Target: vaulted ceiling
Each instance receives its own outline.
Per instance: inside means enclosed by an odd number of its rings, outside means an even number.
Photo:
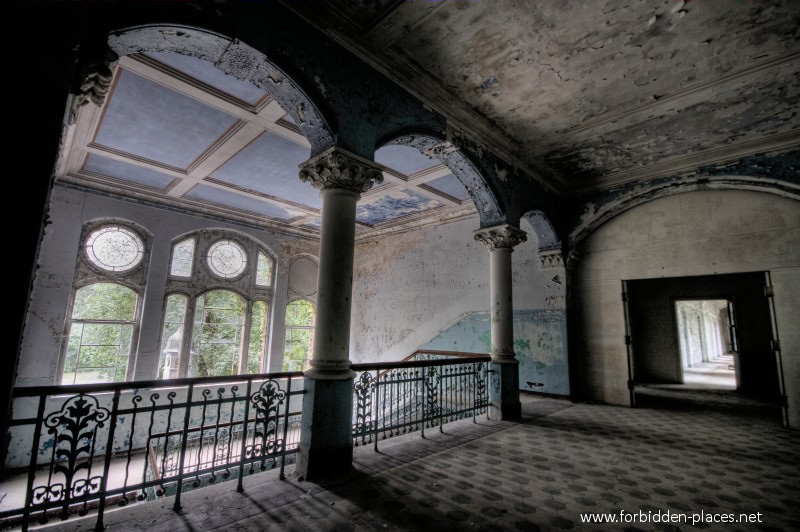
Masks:
[[[615,186],[674,174],[759,153],[787,151],[800,145],[800,11],[795,1],[769,2],[730,0],[621,0],[536,2],[527,0],[456,0],[413,2],[401,0],[357,0],[337,2],[295,2],[287,0],[285,4],[434,108],[446,114],[453,123],[566,193],[588,193]]]
[[[189,56],[161,52],[121,57],[116,69],[112,86],[103,108],[89,106],[81,108],[75,132],[66,145],[65,162],[57,173],[60,180],[127,196],[132,196],[309,235],[319,232],[321,200],[317,190],[300,181],[298,166],[310,157],[309,143],[289,116],[261,89],[222,73],[209,62]],[[440,161],[423,156],[417,149],[392,144],[377,151],[375,158],[384,168],[384,182],[365,193],[357,208],[357,232],[362,237],[428,222],[432,217],[439,221],[472,214],[476,211],[465,188]]]
[[[702,166],[730,163],[755,154],[788,152],[800,148],[800,13],[793,0],[766,3],[735,0],[622,0],[538,2],[523,0],[344,0],[340,2],[286,2],[287,6],[448,119],[450,123],[563,195],[591,194],[611,188],[692,171]],[[84,107],[66,144],[56,176],[63,181],[238,219],[312,236],[319,231],[320,198],[316,190],[298,180],[298,165],[309,157],[309,143],[282,108],[259,88],[227,75],[202,59],[163,52],[125,56],[118,62],[111,91],[102,108]],[[357,209],[358,235],[363,238],[389,231],[471,215],[476,211],[465,188],[444,166],[409,147],[393,145],[378,149],[375,160],[384,166],[384,183],[365,194]]]

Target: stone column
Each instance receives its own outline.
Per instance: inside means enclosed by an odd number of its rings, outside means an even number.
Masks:
[[[296,470],[297,474],[306,478],[324,478],[348,473],[352,464],[352,394],[354,373],[350,370],[349,349],[356,206],[361,194],[383,179],[381,171],[374,163],[338,148],[330,148],[301,165],[300,179],[319,189],[322,199],[318,286],[313,352],[309,370],[305,374],[305,385],[299,454]]]
[[[526,240],[525,232],[513,226],[504,224],[485,228],[475,231],[474,238],[486,244],[490,252],[491,346],[491,372],[489,389],[490,409],[490,418],[495,419],[518,419],[522,413],[519,398],[519,362],[515,359],[513,330],[512,279],[511,252],[516,245]]]

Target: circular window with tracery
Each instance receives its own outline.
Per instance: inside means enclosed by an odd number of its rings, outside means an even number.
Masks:
[[[127,272],[140,264],[144,255],[144,242],[138,234],[124,227],[113,225],[102,227],[91,232],[86,241],[85,249],[88,260],[97,267],[103,270],[111,272]]]
[[[207,258],[208,266],[212,273],[220,277],[228,279],[239,276],[245,269],[247,265],[247,259],[245,250],[242,246],[230,240],[219,240],[210,246],[208,251]]]

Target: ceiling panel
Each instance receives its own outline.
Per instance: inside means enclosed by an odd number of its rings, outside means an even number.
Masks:
[[[404,175],[412,175],[422,170],[427,169],[440,164],[440,161],[436,159],[431,159],[422,154],[418,149],[412,147],[399,145],[389,145],[378,149],[375,153],[375,161],[382,165],[386,166]]]
[[[426,183],[426,185],[442,192],[450,196],[462,201],[469,199],[470,195],[464,185],[453,174],[448,174],[448,175],[435,179]]]
[[[228,114],[183,95],[136,74],[120,69],[118,80],[95,139],[97,144],[175,167],[185,169],[234,124],[236,119]]]
[[[190,56],[165,52],[151,52],[146,55],[170,67],[251,105],[255,105],[267,96],[266,92],[248,82],[240,80],[224,73],[208,61]]]
[[[166,188],[173,180],[171,176],[143,167],[95,154],[89,154],[83,168],[86,171],[104,175],[117,179],[162,190]]]
[[[231,192],[204,185],[196,185],[185,194],[186,197],[205,201],[239,210],[263,215],[271,218],[288,219],[293,218],[292,213],[272,203],[244,196]]]
[[[443,206],[440,202],[427,198],[408,189],[401,189],[376,199],[359,205],[357,209],[357,220],[366,224],[374,225],[403,216],[417,213]]]
[[[308,184],[300,181],[298,165],[308,160],[310,151],[306,148],[274,134],[264,133],[210,175],[213,179],[248,189],[278,197],[315,208],[321,208],[321,201],[318,191]]]

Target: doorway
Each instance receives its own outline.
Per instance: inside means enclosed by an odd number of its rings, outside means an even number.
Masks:
[[[770,293],[768,279],[764,272],[748,273],[623,281],[623,298],[626,302],[626,308],[631,404],[638,406],[675,401],[676,406],[684,408],[689,400],[701,408],[720,407],[740,411],[752,408],[779,415],[785,403],[779,377],[780,354],[775,348],[768,293]],[[692,382],[703,378],[705,383]]]
[[[733,301],[726,299],[701,299],[699,300],[676,300],[674,304],[683,384],[695,387],[705,387],[715,389],[738,389],[737,371],[738,343],[736,336],[735,317]]]

